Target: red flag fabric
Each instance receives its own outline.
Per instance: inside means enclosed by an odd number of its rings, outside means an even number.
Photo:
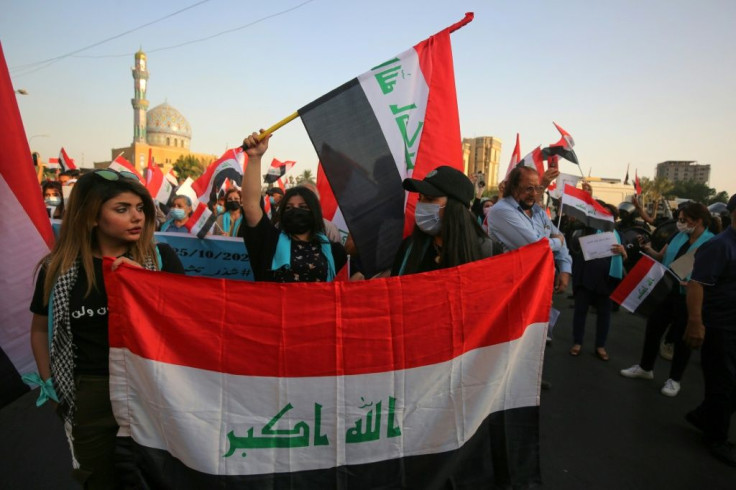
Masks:
[[[288,161],[282,162],[274,158],[264,177],[264,183],[269,184],[273,183],[282,178],[287,172],[293,168],[296,162],[292,161]]]
[[[108,168],[118,171],[127,171],[135,174],[141,183],[144,183],[144,180],[142,176],[137,170],[133,164],[123,157],[122,153],[111,162]]]
[[[167,205],[174,191],[174,187],[164,175],[160,168],[155,163],[150,148],[149,151],[149,155],[146,178],[147,180],[146,187],[154,199],[159,203]]]
[[[322,163],[318,163],[317,172],[316,184],[320,197],[320,202],[324,218],[331,221],[335,215],[338,209],[337,201],[321,164]]]
[[[637,195],[641,195],[642,191],[642,189],[638,175],[638,170],[635,170],[635,181],[634,183],[635,191]]]
[[[551,155],[556,155],[566,159],[574,163],[579,164],[578,159],[573,149],[575,142],[571,135],[557,124],[554,121],[553,123],[560,133],[561,137],[559,141],[551,145],[543,150],[545,158],[547,158]]]
[[[589,227],[601,230],[610,231],[614,229],[614,219],[611,213],[604,207],[600,204],[587,192],[566,183],[564,188],[561,200],[561,212],[573,217],[582,223]]]
[[[414,225],[414,212],[417,194],[405,192],[401,184],[405,177],[421,179],[431,170],[441,164],[463,170],[461,141],[450,37],[450,33],[471,21],[474,15],[469,12],[463,20],[383,63],[300,109],[299,114],[311,139],[360,254],[366,277],[389,268],[404,236],[410,233]]]
[[[34,289],[33,268],[53,245],[54,237],[40,188],[12,83],[8,71],[3,51],[0,44],[0,106],[2,110],[3,124],[0,137],[0,201],[4,207],[0,215],[0,245],[3,251],[0,257],[0,346],[13,366],[7,366],[0,362],[0,371],[7,374],[0,386],[1,398],[7,401],[20,394],[6,391],[21,383],[18,375],[36,371],[29,338],[31,319],[29,308]]]
[[[70,170],[77,169],[73,159],[68,156],[63,146],[60,151],[58,162],[61,168],[61,171],[65,171]]]
[[[521,165],[536,169],[540,177],[540,180],[544,172],[544,156],[540,146],[539,146],[524,157],[520,162]]]
[[[109,306],[110,395],[119,430],[117,439],[124,456],[138,462],[139,488],[154,488],[154,482],[197,482],[197,488],[251,488],[267,481],[267,488],[334,488],[336,480],[345,488],[421,488],[503,488],[511,481],[521,489],[540,485],[539,446],[539,388],[554,273],[552,254],[545,241],[500,256],[430,273],[363,281],[298,284],[254,283],[158,273],[126,266],[110,273],[111,258],[106,260],[105,281]],[[207,308],[191,307],[194,296]],[[495,277],[494,281],[478,281],[478,277]]]
[[[517,165],[521,159],[520,148],[520,137],[518,132],[516,138],[516,143],[513,151],[511,157],[509,165],[507,171],[503,180],[506,180],[511,172]]]
[[[671,292],[677,284],[675,277],[666,267],[649,256],[643,253],[635,266],[631,269],[609,297],[614,301],[630,312],[648,316]]]

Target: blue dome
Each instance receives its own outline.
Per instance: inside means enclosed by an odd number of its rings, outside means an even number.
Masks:
[[[186,139],[187,141],[191,139],[191,128],[189,123],[179,111],[166,102],[147,111],[146,120],[146,131],[149,144],[155,144],[160,140],[160,136],[168,135]]]

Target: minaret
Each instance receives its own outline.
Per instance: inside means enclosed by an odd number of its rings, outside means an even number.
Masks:
[[[146,113],[149,103],[146,99],[147,80],[149,76],[146,65],[146,55],[141,48],[135,55],[135,67],[131,69],[134,80],[134,92],[135,96],[131,101],[134,111],[134,138],[133,143],[146,143]]]

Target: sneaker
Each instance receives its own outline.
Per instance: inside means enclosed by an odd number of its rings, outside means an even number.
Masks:
[[[679,382],[675,381],[672,379],[667,379],[664,385],[661,390],[661,393],[666,396],[673,397],[677,396],[679,392],[681,387]]]
[[[659,352],[661,357],[665,359],[670,361],[673,359],[674,351],[674,343],[665,343],[663,342],[660,346]]]
[[[621,375],[628,378],[632,378],[653,379],[653,370],[647,371],[643,369],[638,365],[635,365],[631,367],[620,371]]]

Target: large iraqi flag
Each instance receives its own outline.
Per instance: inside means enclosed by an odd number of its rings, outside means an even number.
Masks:
[[[105,278],[109,304],[110,389],[123,459],[133,463],[137,475],[123,474],[123,479],[138,478],[140,488],[164,488],[526,488],[540,482],[538,427],[540,379],[552,291],[554,267],[549,246],[540,242],[503,255],[449,269],[420,274],[367,281],[299,284],[252,283],[167,274],[125,266],[112,273],[107,260]],[[476,280],[493,275],[493,282]]]
[[[405,192],[401,185],[403,179],[409,177],[420,179],[437,166],[446,165],[463,170],[462,150],[450,38],[450,33],[471,21],[474,15],[468,12],[464,19],[423,41],[412,48],[384,62],[309,104],[298,111],[320,160],[360,254],[362,264],[367,278],[390,267],[403,237],[409,234],[414,226],[413,216],[417,195]]]
[[[53,234],[41,193],[16,98],[2,49],[0,44],[0,105],[2,109],[2,129],[0,137],[0,201],[2,208],[0,215],[0,300],[0,407],[24,392],[26,388],[21,383],[19,373],[24,374],[36,370],[29,339],[31,318],[29,308],[34,288],[34,267],[53,245]]]

